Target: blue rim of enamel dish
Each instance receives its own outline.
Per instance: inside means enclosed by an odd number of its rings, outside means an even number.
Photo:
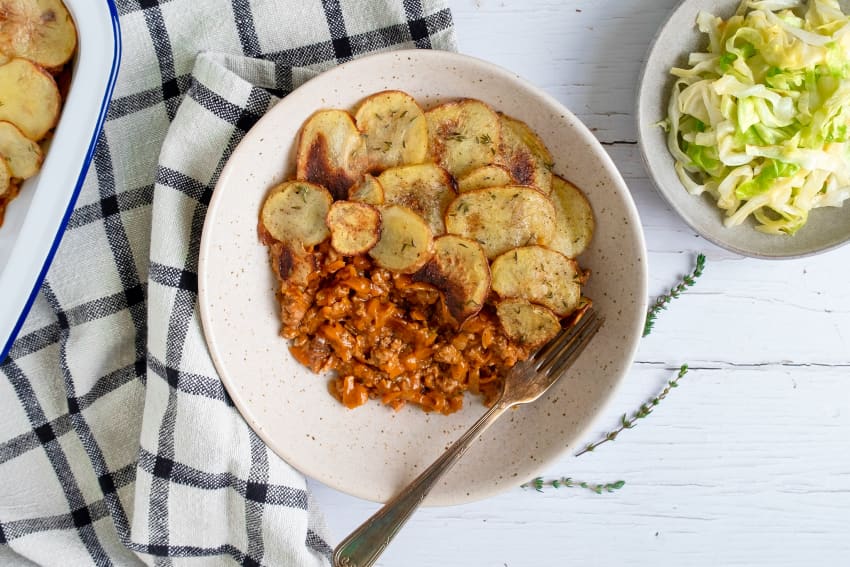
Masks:
[[[104,0],[108,7],[112,23],[113,37],[113,59],[109,76],[98,116],[87,151],[72,194],[63,217],[43,265],[20,315],[7,340],[0,355],[0,363],[4,362],[12,347],[35,300],[61,241],[93,158],[98,140],[104,124],[116,81],[121,58],[121,40],[119,16],[113,0]]]

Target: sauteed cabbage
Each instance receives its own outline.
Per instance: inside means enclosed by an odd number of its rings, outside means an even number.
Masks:
[[[708,51],[689,54],[688,67],[670,70],[677,79],[670,98],[667,118],[662,124],[668,131],[668,147],[675,160],[675,168],[686,189],[693,194],[709,193],[726,215],[723,223],[729,227],[741,224],[752,214],[761,232],[791,235],[804,225],[812,208],[841,205],[850,195],[850,20],[836,0],[743,0],[734,16],[725,20],[702,11],[697,18],[698,29],[709,37]]]

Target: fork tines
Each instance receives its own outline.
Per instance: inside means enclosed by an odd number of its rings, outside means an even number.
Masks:
[[[549,343],[533,355],[534,369],[539,372],[545,372],[550,375],[559,372],[573,363],[601,326],[604,321],[591,306],[576,323],[562,331]]]

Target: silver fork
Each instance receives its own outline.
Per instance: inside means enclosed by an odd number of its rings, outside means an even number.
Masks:
[[[463,455],[475,440],[508,409],[516,405],[532,402],[543,395],[575,360],[598,331],[604,321],[591,307],[570,327],[564,330],[549,343],[525,361],[515,365],[505,378],[502,392],[498,401],[460,438],[440,457],[400,493],[386,504],[338,545],[334,552],[333,559],[335,567],[368,567],[372,565],[440,479]]]

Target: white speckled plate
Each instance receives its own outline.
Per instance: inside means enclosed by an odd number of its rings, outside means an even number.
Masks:
[[[410,406],[397,413],[375,401],[355,410],[346,410],[327,391],[328,378],[313,374],[293,360],[280,336],[273,282],[265,247],[258,242],[256,226],[259,208],[268,188],[293,174],[294,145],[301,123],[319,108],[352,108],[367,95],[386,89],[402,89],[426,106],[455,97],[476,97],[528,122],[542,137],[556,157],[556,171],[585,189],[597,216],[597,234],[580,262],[594,272],[587,290],[608,322],[568,375],[544,399],[506,415],[477,443],[425,502],[431,505],[455,504],[480,499],[517,486],[535,476],[546,464],[583,441],[582,435],[629,369],[643,325],[647,279],[646,253],[638,215],[630,194],[610,158],[586,127],[554,99],[505,70],[477,59],[451,53],[422,50],[385,53],[350,62],[315,78],[285,98],[254,126],[232,155],[216,187],[205,222],[200,255],[200,307],[207,343],[223,382],[244,417],[272,449],[300,471],[342,491],[373,501],[384,501],[397,493],[485,411],[479,399],[468,396],[463,410],[451,416],[430,415]]]
[[[666,133],[656,124],[666,117],[670,91],[675,80],[668,71],[675,66],[685,66],[689,52],[706,50],[707,38],[696,29],[696,17],[701,10],[725,18],[732,16],[740,2],[736,0],[683,0],[657,34],[647,58],[639,87],[637,111],[639,141],[645,164],[659,192],[679,215],[698,233],[715,244],[742,255],[770,259],[794,258],[819,253],[850,242],[850,204],[840,208],[822,208],[813,210],[806,225],[791,237],[764,234],[755,230],[755,222],[751,219],[737,227],[727,228],[723,225],[723,212],[714,203],[709,195],[693,196],[687,192],[675,173],[674,162],[666,146]],[[850,2],[841,1],[845,12],[850,6]]]

